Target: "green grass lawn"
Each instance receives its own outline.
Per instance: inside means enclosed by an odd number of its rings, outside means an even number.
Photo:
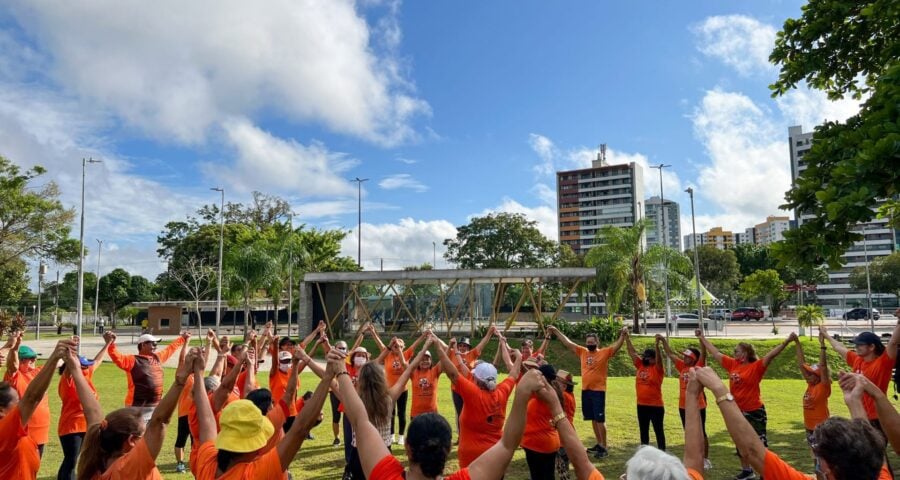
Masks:
[[[794,466],[806,472],[813,472],[813,464],[805,441],[801,402],[806,382],[793,379],[766,379],[761,386],[769,417],[769,438],[771,448]],[[638,429],[636,421],[634,377],[615,377],[609,379],[607,403],[610,457],[594,462],[606,478],[616,478],[624,472],[624,465],[638,446]],[[324,408],[325,422],[314,429],[315,439],[306,441],[290,469],[295,479],[322,479],[339,478],[343,467],[343,447],[331,446],[333,439],[330,422],[331,409],[327,399]],[[705,475],[709,479],[730,479],[740,467],[717,407],[710,406],[707,427],[711,443],[710,456],[715,467]],[[110,363],[105,363],[95,374],[94,378],[105,412],[121,407],[125,394],[125,378],[123,373]],[[677,410],[678,386],[677,378],[667,378],[663,386],[668,410],[665,420],[666,435],[670,452],[681,457],[683,452],[683,433]],[[157,462],[164,478],[181,479],[193,478],[188,474],[175,474],[173,448],[176,431],[176,420],[174,417],[167,434],[167,440]],[[51,432],[51,441],[46,447],[39,479],[54,479],[62,456],[58,441],[54,436],[55,424]],[[441,378],[439,407],[440,413],[453,423],[454,413],[447,378]],[[510,465],[507,479],[529,478],[523,452],[518,451]],[[590,424],[580,420],[580,403],[575,427],[586,446],[593,445]],[[847,411],[836,384],[830,403],[832,414],[847,416]],[[319,378],[307,372],[301,376],[301,391],[314,390]],[[55,380],[50,389],[51,410],[55,422],[60,406]],[[454,452],[447,466],[448,472],[458,469]],[[394,446],[394,454],[405,462],[402,446]],[[167,384],[173,381],[174,370],[166,369]],[[900,459],[891,455],[892,466],[900,465]],[[265,386],[268,377],[264,373],[259,380]],[[580,402],[580,393],[576,386],[576,400]]]

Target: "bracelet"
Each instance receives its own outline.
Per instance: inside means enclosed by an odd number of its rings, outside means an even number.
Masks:
[[[177,378],[176,377],[175,385],[183,387],[186,383],[186,380],[184,381],[179,382]]]
[[[345,375],[350,376],[349,372],[348,372],[345,370],[340,372],[334,377],[336,378],[342,376],[340,375]]]
[[[553,417],[550,421],[551,424],[555,429],[558,422],[566,418],[566,416],[565,412],[560,412],[560,413]]]

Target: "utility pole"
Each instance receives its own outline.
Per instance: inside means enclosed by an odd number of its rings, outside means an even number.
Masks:
[[[660,186],[660,215],[662,227],[662,243],[665,249],[664,252],[664,293],[665,305],[666,327],[666,334],[668,337],[669,331],[669,323],[671,315],[669,300],[668,273],[668,247],[667,237],[666,209],[664,197],[663,182],[663,177],[662,173],[664,168],[671,167],[671,165],[665,164],[650,166],[659,170]],[[702,324],[702,315],[699,320]]]
[[[355,181],[358,185],[358,265],[360,269],[362,269],[361,260],[361,184],[369,180],[368,178],[363,179],[356,177],[350,181]]]
[[[691,203],[692,231],[694,248],[693,250],[696,287],[696,295],[698,303],[698,313],[699,323],[703,325],[703,329],[706,330],[706,326],[703,321],[702,308],[702,302],[701,285],[700,281],[698,251],[699,246],[696,233],[694,202],[694,192],[693,188],[689,187],[684,191],[689,194]]]
[[[102,163],[102,161],[91,158],[87,159],[82,158],[81,212],[80,217],[79,254],[78,272],[77,293],[76,328],[76,335],[81,336],[82,332],[83,313],[84,277],[83,279],[84,271],[83,265],[84,259],[84,232],[85,210],[85,187],[86,165],[89,164]],[[81,354],[81,344],[79,343],[77,347],[77,354]]]
[[[39,260],[38,279],[38,288],[37,307],[36,312],[35,335],[35,340],[39,340],[40,330],[41,310],[41,306],[42,286],[43,278],[47,271],[47,266],[42,259]]]
[[[224,188],[214,187],[209,190],[220,192],[221,193],[220,216],[220,231],[219,256],[217,291],[216,316],[215,322],[216,334],[219,335],[221,314],[222,277],[223,267],[224,224]],[[198,318],[198,325],[202,324],[202,320]]]
[[[96,281],[95,304],[94,308],[95,314],[94,333],[95,333],[100,321],[99,304],[100,273],[101,257],[101,253],[103,241],[97,238],[98,246],[98,251]]]

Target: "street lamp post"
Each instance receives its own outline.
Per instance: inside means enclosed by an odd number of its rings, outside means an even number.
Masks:
[[[436,269],[436,242],[434,241],[432,242],[433,246],[433,260],[432,269]]]
[[[694,192],[693,188],[689,187],[684,191],[689,194],[691,206],[692,228],[693,243],[694,269],[696,285],[696,295],[698,303],[698,321],[706,331],[706,326],[703,321],[702,310],[702,300],[699,267],[698,245],[695,222],[694,196]]]
[[[667,233],[666,213],[666,209],[664,201],[663,178],[662,173],[664,168],[671,167],[669,164],[661,164],[651,167],[659,170],[660,186],[660,215],[662,226],[662,243],[664,247],[664,293],[665,305],[666,327],[668,337],[668,324],[671,317],[669,299],[668,276],[668,245],[666,233]],[[702,316],[699,321],[702,322]]]
[[[293,253],[294,233],[293,224],[293,217],[298,214],[295,212],[291,211],[289,220],[290,226],[289,253],[289,275],[288,298],[288,315],[287,324],[288,336],[290,338],[292,322],[292,304],[293,300],[292,289],[294,280],[293,277],[293,268],[294,264]],[[299,329],[298,331],[298,337],[299,335]]]
[[[362,270],[361,259],[361,184],[369,180],[368,178],[363,179],[356,177],[351,180],[358,184],[358,265]]]
[[[221,196],[220,213],[220,231],[219,254],[217,289],[216,317],[215,322],[216,333],[218,336],[220,330],[221,308],[222,283],[223,261],[224,231],[224,195],[225,191],[224,188],[214,187],[209,190],[220,192]],[[198,317],[198,324],[202,323]]]
[[[102,163],[102,161],[91,158],[87,159],[82,158],[81,212],[80,215],[79,256],[78,271],[77,294],[76,327],[76,335],[81,336],[83,316],[84,274],[84,240],[85,198],[85,184],[86,164]],[[80,356],[81,350],[81,344],[79,343],[77,347],[77,352]]]
[[[41,306],[42,286],[43,278],[47,271],[47,265],[41,260],[39,261],[38,278],[38,292],[36,312],[35,333],[35,340],[39,340],[40,330],[41,310]]]
[[[868,303],[867,315],[870,325],[871,330],[874,332],[874,321],[872,313],[872,303],[870,279],[869,264],[867,249],[867,242],[866,233],[867,225],[863,224],[863,236],[864,256],[867,290],[867,305]]]
[[[95,239],[98,243],[98,252],[96,278],[95,304],[94,309],[95,313],[94,332],[95,333],[100,320],[99,307],[99,299],[100,277],[101,253],[103,241],[99,239]]]

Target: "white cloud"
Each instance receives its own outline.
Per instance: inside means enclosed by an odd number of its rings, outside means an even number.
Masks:
[[[413,85],[401,74],[407,70],[394,52],[402,36],[396,19],[397,1],[372,28],[352,0],[277,0],[260,4],[231,0],[224,1],[123,3],[110,0],[82,3],[59,1],[37,2],[16,1],[8,10],[42,53],[53,61],[44,72],[95,109],[112,111],[129,125],[165,141],[199,144],[222,118],[248,116],[265,109],[279,112],[295,122],[315,122],[333,130],[389,146],[417,137],[410,121],[431,111],[427,103],[416,96]]]
[[[410,218],[401,218],[398,223],[372,224],[362,223],[362,264],[365,270],[378,270],[383,265],[384,270],[394,270],[409,266],[432,263],[435,253],[437,258],[437,269],[453,268],[441,257],[446,250],[443,244],[444,239],[456,237],[456,226],[445,220],[417,220]],[[357,229],[353,229],[342,242],[341,254],[357,258],[358,234]]]
[[[529,144],[534,152],[540,157],[541,163],[534,166],[534,171],[540,175],[553,175],[556,170],[554,162],[558,154],[556,147],[550,139],[540,134],[531,133],[529,136]]]
[[[428,187],[408,174],[394,174],[384,178],[379,182],[379,186],[383,189],[389,190],[400,189],[409,189],[420,193],[428,190]]]
[[[295,141],[282,139],[260,129],[245,119],[231,119],[224,124],[226,140],[233,147],[236,157],[234,164],[225,168],[220,165],[209,163],[203,164],[203,170],[211,177],[223,181],[240,192],[261,191],[287,193],[298,197],[319,196],[350,196],[356,194],[356,188],[345,178],[340,175],[359,163],[342,153],[331,152],[323,144],[315,142],[307,146]]]
[[[557,202],[557,191],[543,183],[537,183],[531,190],[541,201],[551,207],[556,208]]]
[[[695,35],[698,50],[708,56],[719,60],[733,68],[739,73],[746,76],[755,74],[770,75],[776,68],[768,61],[769,53],[773,50],[777,29],[745,15],[709,16],[701,23],[691,28]]]
[[[505,197],[499,205],[495,207],[486,209],[474,216],[485,216],[489,214],[502,212],[523,214],[527,218],[536,222],[538,230],[545,236],[554,241],[558,239],[557,222],[557,218],[555,206],[553,208],[546,206],[528,207],[511,198]]]
[[[798,125],[805,126],[804,130],[811,130],[814,126],[822,124],[826,121],[844,121],[848,118],[858,113],[861,103],[868,99],[856,100],[849,97],[835,101],[829,100],[824,92],[803,86],[799,88],[791,90],[783,96],[777,98],[776,102],[780,111],[790,125]]]
[[[646,156],[640,153],[629,153],[607,148],[607,163],[611,165],[617,165],[635,163],[641,166],[643,173],[645,197],[659,196],[659,174],[657,170],[650,168],[651,164]],[[569,164],[568,168],[579,169],[591,167],[593,161],[597,158],[598,150],[585,147],[581,147],[569,151],[566,155]],[[672,168],[663,168],[663,187],[666,198],[672,198],[674,193],[682,191],[682,184],[679,177]]]
[[[412,165],[418,163],[418,160],[400,157],[399,156],[396,160],[407,165]]]

